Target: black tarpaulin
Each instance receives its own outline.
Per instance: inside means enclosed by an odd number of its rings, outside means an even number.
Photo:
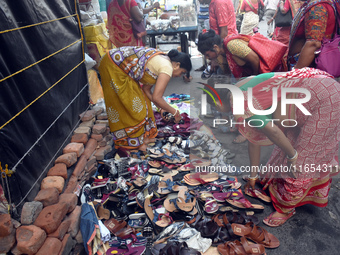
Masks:
[[[16,173],[9,179],[11,199],[16,205],[22,201],[32,201],[39,190],[41,181],[45,176],[50,167],[54,166],[54,159],[62,153],[62,149],[78,122],[80,113],[88,108],[87,76],[84,61],[84,48],[78,13],[78,8],[75,0],[51,0],[47,1],[35,0],[16,1],[10,0],[0,1],[0,161],[2,165],[7,164],[10,170],[15,166]]]

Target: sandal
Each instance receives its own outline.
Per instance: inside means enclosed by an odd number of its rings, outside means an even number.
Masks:
[[[222,255],[236,255],[234,254],[241,255],[264,255],[266,254],[264,246],[260,244],[255,244],[248,242],[246,238],[245,237],[241,237],[240,241],[236,240],[232,242],[228,242],[224,244],[221,244],[217,246],[218,252]]]
[[[253,190],[250,186],[249,188],[244,190],[244,193],[249,196],[251,197],[258,198],[264,202],[267,203],[271,203],[272,201],[270,197],[262,190],[261,189],[257,189],[257,188]]]
[[[155,214],[155,218],[156,217],[159,219],[154,223],[157,225],[163,228],[167,227],[168,226],[173,223],[173,219],[172,218],[169,214],[170,213],[166,213],[164,214]]]
[[[131,241],[131,243],[117,247],[112,247],[107,250],[105,254],[110,255],[115,254],[134,255],[140,255],[145,253],[146,247],[144,246],[135,246]]]
[[[266,248],[275,248],[279,247],[280,243],[278,239],[272,234],[267,231],[263,228],[255,225],[253,222],[250,222],[244,225],[234,223],[232,224],[231,225],[233,231],[236,235],[244,237],[264,246]]]
[[[249,209],[255,212],[262,212],[264,209],[263,205],[253,204],[248,200],[246,199],[242,193],[236,190],[232,190],[228,192],[229,195],[227,196],[226,201],[227,202],[232,206],[238,209]]]
[[[199,172],[195,173],[191,173],[184,176],[184,180],[188,185],[192,186],[196,186],[202,184],[206,184],[210,182],[212,182],[218,179],[219,177],[218,173],[214,172],[208,172],[206,173],[202,172]]]
[[[296,213],[295,208],[293,211],[289,213],[286,217],[273,217],[273,216],[276,211],[272,213],[267,217],[263,220],[263,223],[271,227],[277,227],[282,225]],[[271,222],[275,222],[276,221],[280,221],[280,222],[276,224],[275,224]]]
[[[192,211],[195,206],[196,202],[196,198],[192,196],[189,192],[183,189],[181,189],[178,193],[177,204],[178,208],[183,211],[188,212]]]
[[[216,200],[212,197],[208,197],[205,202],[204,209],[206,213],[211,214],[212,214],[218,211],[219,209],[219,207]]]
[[[140,217],[137,219],[131,219],[128,221],[128,225],[133,228],[140,228],[144,227],[148,224],[149,220],[148,220],[145,215],[145,217]]]

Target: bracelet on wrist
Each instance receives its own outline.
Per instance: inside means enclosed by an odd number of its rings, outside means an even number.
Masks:
[[[249,174],[248,179],[251,180],[256,180],[260,177],[257,175],[255,177],[251,177]]]
[[[291,161],[296,159],[298,157],[298,153],[295,149],[295,153],[293,157],[289,157],[287,154],[287,159]]]

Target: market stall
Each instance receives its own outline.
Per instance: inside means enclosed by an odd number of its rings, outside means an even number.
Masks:
[[[175,5],[174,1],[165,1],[164,7],[163,11],[158,18],[158,13],[156,13],[156,19],[150,21],[150,25],[147,26],[147,33],[149,37],[149,42],[151,47],[156,48],[160,44],[172,44],[176,43],[180,44],[182,52],[189,53],[188,44],[188,40],[194,39],[198,30],[197,18],[197,14],[195,1],[181,1],[181,3]],[[173,36],[171,40],[169,36]],[[163,36],[160,38],[156,37]]]

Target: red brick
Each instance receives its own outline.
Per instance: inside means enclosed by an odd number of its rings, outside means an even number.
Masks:
[[[95,106],[91,109],[93,110],[95,115],[97,116],[101,114],[104,110],[102,107],[98,106]]]
[[[41,185],[41,189],[44,190],[42,189],[56,188],[60,194],[62,192],[64,188],[65,182],[64,178],[63,178],[59,176],[48,176],[43,179]]]
[[[99,124],[103,124],[107,126],[108,128],[109,124],[109,122],[106,118],[105,120],[96,120],[96,122],[94,123]]]
[[[99,142],[99,141],[103,140],[103,138],[102,134],[96,134],[92,133],[91,135],[91,139],[92,138]]]
[[[17,229],[16,233],[17,245],[17,249],[21,252],[25,254],[35,254],[41,247],[45,241],[46,238],[46,234],[44,230],[38,227],[33,225],[28,225],[30,226],[22,226]]]
[[[12,246],[11,253],[14,255],[19,255],[24,254],[18,250],[17,246],[16,244],[13,248]]]
[[[63,152],[64,154],[69,153],[75,152],[77,153],[77,157],[81,157],[80,156],[84,151],[84,144],[80,143],[69,143],[68,146],[67,144],[63,150]]]
[[[59,204],[52,205],[44,208],[35,221],[34,224],[35,225],[41,228],[46,231],[47,234],[52,233],[57,230],[57,229],[65,216],[67,212],[67,205],[64,203],[57,203]]]
[[[87,143],[88,139],[88,135],[84,133],[77,133],[79,134],[74,134],[71,139],[71,143],[81,143],[85,145]]]
[[[79,127],[85,127],[92,128],[96,120],[96,118],[94,118],[88,121],[83,122],[79,124]]]
[[[104,139],[102,141],[98,142],[98,146],[103,147],[104,147],[108,144],[107,143]]]
[[[106,130],[106,125],[102,124],[95,124],[92,129],[92,133],[95,134],[101,134],[105,132]]]
[[[58,254],[60,251],[62,246],[62,242],[59,239],[51,237],[47,237],[45,241],[41,248],[39,250],[36,254],[39,255],[43,255],[52,254],[50,255]]]
[[[66,255],[70,254],[71,250],[73,249],[76,244],[76,241],[69,235],[71,234],[66,234],[64,237],[63,241],[62,242],[62,247],[59,253],[59,255]]]
[[[83,153],[83,155],[87,158],[85,159],[89,159],[93,154],[97,147],[97,142],[96,140],[91,138],[86,145],[85,149]]]
[[[66,193],[73,193],[75,190],[78,184],[78,178],[75,176],[71,176],[65,189],[64,192],[64,193],[68,194]]]
[[[3,214],[1,215],[0,216],[0,237],[4,237],[10,235],[12,233],[13,229],[13,223],[11,219],[11,215],[9,214]]]
[[[79,116],[82,121],[88,121],[94,118],[95,116],[95,112],[92,110],[88,110],[88,111],[81,113]]]
[[[105,132],[102,134],[103,136],[104,137],[110,134],[110,129],[111,128],[107,127]]]
[[[52,188],[41,189],[38,193],[34,200],[34,201],[38,201],[42,203],[44,207],[58,203],[59,199],[59,192],[57,188],[56,187],[52,187]]]
[[[60,195],[59,199],[59,203],[64,203],[66,204],[68,209],[67,212],[68,213],[72,212],[75,208],[76,207],[78,202],[78,198],[75,194],[69,193],[64,193]]]
[[[66,164],[62,163],[57,163],[59,164],[55,164],[55,166],[50,169],[47,174],[47,176],[58,176],[63,177],[66,181],[67,177],[67,168]]]
[[[80,224],[80,218],[81,210],[81,206],[76,206],[76,207],[72,212],[67,218],[71,223],[69,227],[68,232],[72,237],[73,239],[76,236],[79,230]]]
[[[79,179],[80,174],[84,169],[87,163],[87,159],[85,155],[82,155],[79,159],[72,174],[72,176],[76,176]]]
[[[48,234],[48,237],[52,237],[57,238],[60,240],[64,240],[63,239],[68,230],[71,223],[69,220],[64,220],[59,226],[57,230],[55,232]]]
[[[26,202],[23,207],[22,209],[21,216],[21,224],[25,225],[29,225],[33,224],[33,223],[43,209],[43,204],[39,201],[33,201],[31,202]],[[59,197],[59,194],[58,195]]]
[[[95,156],[97,160],[103,160],[105,155],[110,152],[112,151],[112,147],[110,146],[104,146],[106,147],[101,147],[98,149],[97,150],[95,154],[93,155]]]
[[[77,153],[74,152],[70,153],[64,154],[60,156],[56,159],[55,164],[59,163],[63,163],[66,164],[67,167],[70,167],[77,162]]]
[[[98,118],[96,119],[101,120],[107,120],[108,118],[107,113],[102,113],[96,117]]]
[[[6,253],[9,252],[14,245],[16,240],[16,232],[15,228],[12,228],[12,230],[7,236],[1,237],[0,238],[0,254]]]
[[[85,134],[89,136],[91,133],[91,129],[90,127],[80,126],[74,130],[74,134]]]
[[[97,161],[95,157],[93,156],[91,156],[88,160],[85,168],[88,169],[89,169],[95,164],[97,164]]]

